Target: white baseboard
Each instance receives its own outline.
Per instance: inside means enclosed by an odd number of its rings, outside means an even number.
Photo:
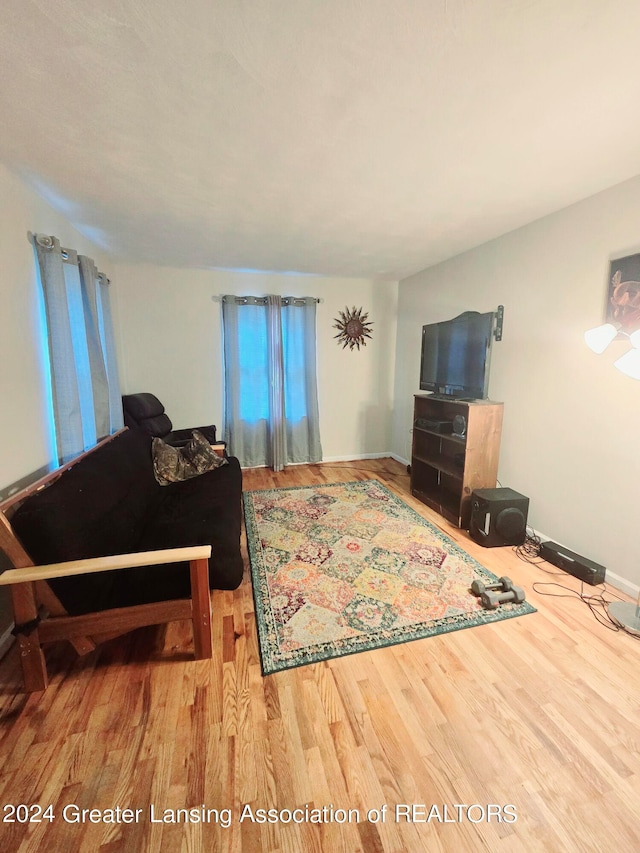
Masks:
[[[409,466],[410,464],[410,460],[406,459],[403,458],[396,454],[392,452],[388,454],[386,454],[395,460],[396,461],[404,465],[405,466]]]
[[[632,583],[606,568],[605,582],[615,588],[636,599],[640,593],[640,587]],[[548,535],[536,529],[531,528],[536,536],[543,542],[548,541],[554,541],[562,547],[570,551],[575,550],[562,543]]]
[[[390,457],[392,454],[388,452],[378,452],[380,453],[353,454],[329,457],[323,458],[320,464],[325,463],[342,462],[355,461],[367,459],[377,459]]]
[[[640,587],[630,582],[618,575],[608,570],[607,569],[605,577],[606,583],[625,593],[635,599],[637,599],[640,595]]]
[[[294,467],[300,465],[320,464],[355,461],[368,459],[397,458],[391,452],[380,452],[378,453],[354,454],[343,455],[339,456],[325,457],[317,463],[302,462],[300,463],[287,463],[286,467]],[[254,468],[266,468],[270,466],[261,465],[259,466],[243,466],[243,470],[250,470]]]

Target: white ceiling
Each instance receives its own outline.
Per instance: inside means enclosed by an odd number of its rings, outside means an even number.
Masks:
[[[118,258],[183,267],[243,268],[399,279],[640,173],[640,3],[636,0],[54,0],[2,0],[0,36],[0,158],[90,237]]]

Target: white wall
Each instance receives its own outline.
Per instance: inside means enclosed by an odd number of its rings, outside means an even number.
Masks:
[[[212,298],[224,294],[267,294],[316,296],[324,300],[317,306],[317,346],[321,443],[325,460],[348,459],[390,452],[397,296],[397,283],[376,283],[368,280],[327,278],[313,276],[174,269],[143,265],[118,265],[116,273],[121,309],[118,317],[120,358],[124,394],[150,390],[162,400],[176,428],[215,423],[221,425],[223,398],[221,304]],[[343,350],[334,338],[333,320],[346,305],[367,310],[373,324],[373,339],[359,351]]]
[[[504,340],[493,347],[489,397],[505,403],[499,482],[530,497],[529,523],[557,542],[607,566],[610,579],[624,578],[630,591],[640,585],[640,537],[638,530],[637,494],[640,483],[640,384],[613,368],[613,362],[629,345],[618,341],[599,357],[583,344],[583,331],[603,322],[610,260],[640,251],[640,178],[636,178],[400,282],[392,449],[406,459],[414,393],[418,392],[421,326],[469,310],[487,311],[505,305]]]

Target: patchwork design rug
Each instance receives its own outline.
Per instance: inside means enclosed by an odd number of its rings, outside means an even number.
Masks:
[[[474,577],[488,584],[497,578],[378,481],[372,480],[337,484],[244,492],[244,507],[263,674],[346,655],[535,612],[528,603],[501,605],[496,611],[485,610],[469,590]]]

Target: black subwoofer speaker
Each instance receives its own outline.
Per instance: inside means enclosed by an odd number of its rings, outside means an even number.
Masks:
[[[509,488],[495,488],[493,489],[478,489],[473,492],[471,498],[471,514],[469,532],[472,539],[485,547],[491,547],[522,544],[525,540],[529,498]]]

